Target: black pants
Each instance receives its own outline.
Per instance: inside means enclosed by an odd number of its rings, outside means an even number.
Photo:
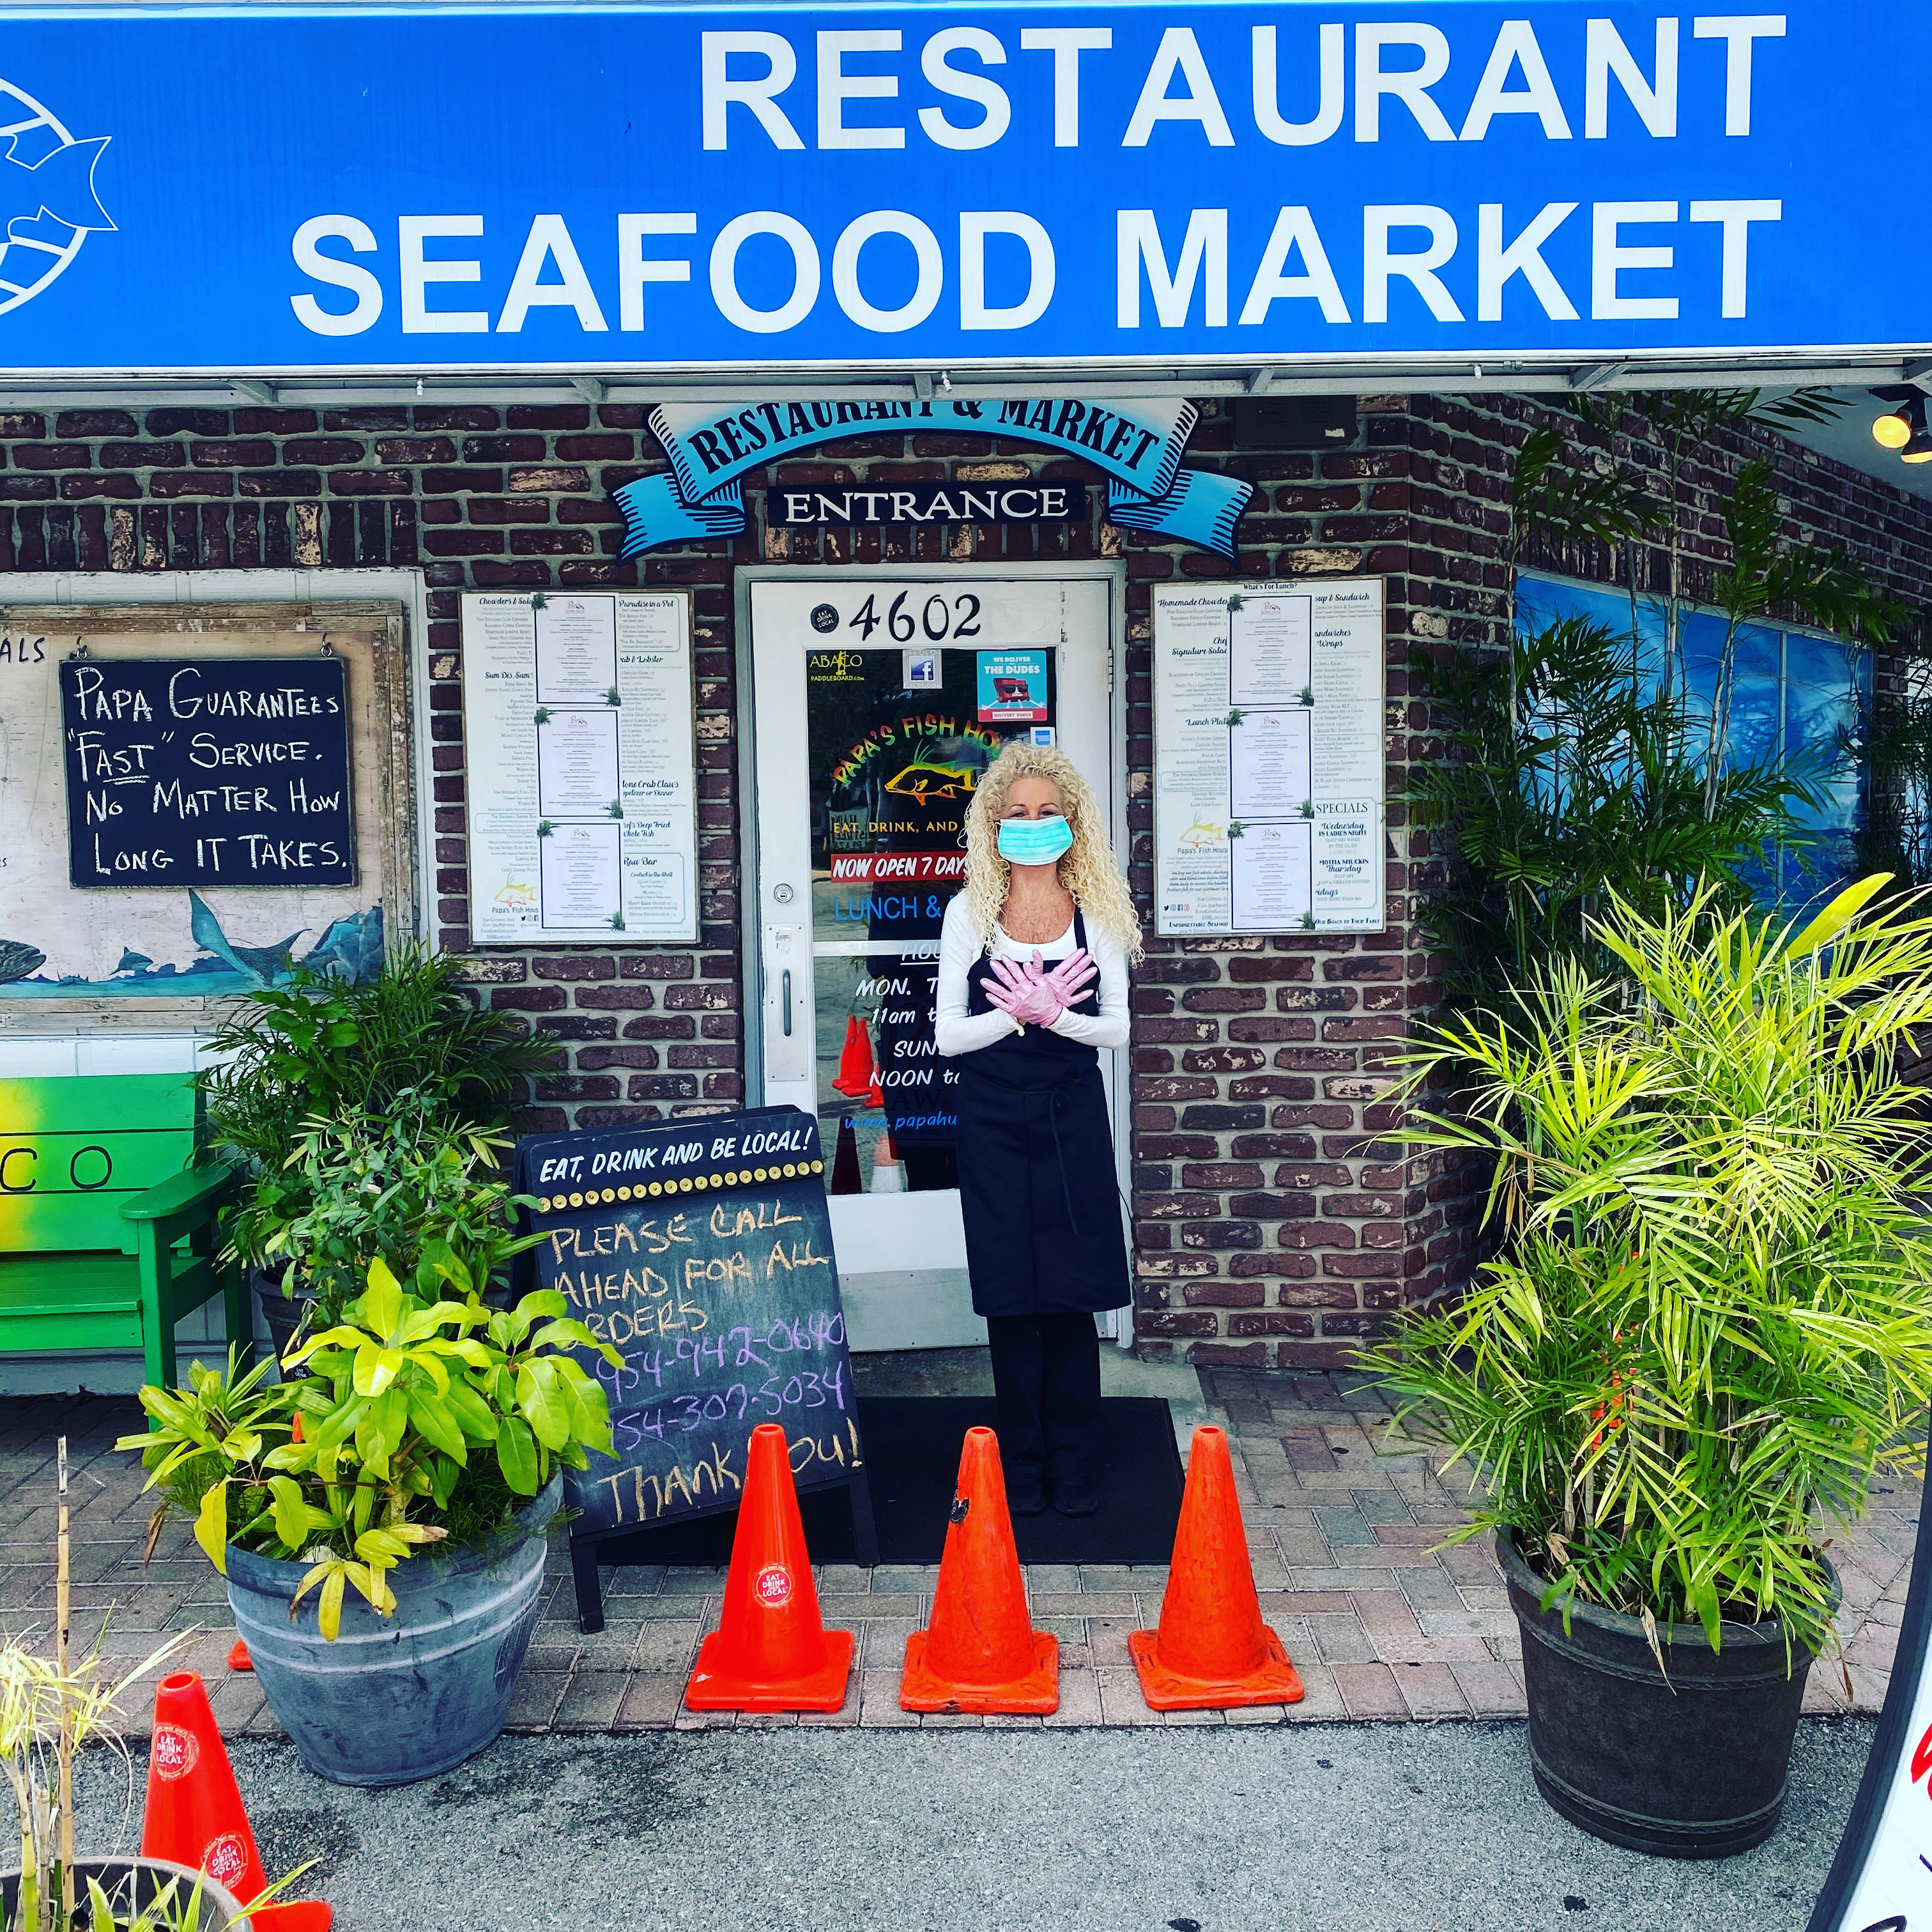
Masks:
[[[1097,1431],[1101,1397],[1099,1340],[1092,1314],[1079,1312],[988,1317],[991,1359],[998,1409],[998,1436],[1004,1467],[1028,1466],[1054,1480],[1091,1478],[1089,1460]]]

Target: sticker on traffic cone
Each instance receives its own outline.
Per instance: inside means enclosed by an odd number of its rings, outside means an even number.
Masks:
[[[908,1639],[900,1695],[902,1708],[916,1712],[1046,1714],[1058,1708],[1058,1640],[1052,1634],[1032,1629],[1007,1507],[996,1437],[991,1429],[975,1426],[966,1433],[930,1624]]]
[[[140,1854],[200,1870],[246,1904],[267,1888],[267,1882],[236,1781],[199,1674],[184,1671],[164,1677],[158,1686]],[[311,1900],[258,1906],[248,1917],[254,1932],[328,1932],[333,1912],[326,1903]]]
[[[826,1630],[821,1621],[783,1431],[776,1424],[763,1424],[752,1432],[746,1472],[718,1630],[704,1640],[684,1696],[687,1707],[694,1711],[837,1711],[844,1702],[855,1642],[850,1632]]]
[[[1216,1426],[1196,1429],[1159,1629],[1133,1632],[1127,1640],[1147,1705],[1156,1710],[1226,1708],[1301,1701],[1304,1689],[1276,1634],[1264,1624],[1261,1616],[1225,1432]]]

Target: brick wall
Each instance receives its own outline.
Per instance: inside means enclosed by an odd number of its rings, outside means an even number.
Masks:
[[[262,566],[422,568],[428,585],[436,937],[468,951],[459,592],[470,588],[659,585],[694,591],[697,651],[702,930],[696,946],[474,952],[478,996],[551,1030],[564,1060],[532,1095],[542,1125],[591,1125],[736,1103],[744,1098],[731,574],[738,564],[994,562],[1124,556],[1128,568],[1130,870],[1147,916],[1151,890],[1150,584],[1166,578],[1379,574],[1388,578],[1389,793],[1436,748],[1405,666],[1416,644],[1493,641],[1503,604],[1503,495],[1512,452],[1538,412],[1521,398],[1366,398],[1354,446],[1316,454],[1234,452],[1229,418],[1208,403],[1189,460],[1243,474],[1258,485],[1234,563],[1119,532],[1094,514],[1088,526],[765,532],[621,563],[609,490],[662,464],[638,406],[440,405],[323,411],[262,408],[0,412],[0,571],[152,571]],[[1411,908],[1438,862],[1390,806],[1387,931],[1368,937],[1154,942],[1135,988],[1132,1052],[1137,1324],[1144,1347],[1228,1364],[1312,1365],[1342,1362],[1401,1304],[1451,1289],[1470,1265],[1474,1216],[1466,1174],[1390,1144],[1390,1058],[1438,996],[1438,962],[1423,948]],[[1852,544],[1899,595],[1912,597],[1932,554],[1928,506],[1784,446],[1780,473],[1796,530]],[[744,480],[748,504],[765,484],[1097,476],[1078,462],[992,437],[910,431],[849,441]],[[1719,554],[1708,494],[1723,475],[1775,440],[1742,430],[1687,476],[1707,555]]]

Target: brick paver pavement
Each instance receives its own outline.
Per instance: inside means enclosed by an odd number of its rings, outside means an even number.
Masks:
[[[1226,1712],[1152,1713],[1141,1700],[1125,1644],[1129,1631],[1157,1622],[1166,1572],[1158,1567],[1032,1565],[1026,1571],[1034,1620],[1060,1638],[1060,1708],[1048,1718],[916,1717],[899,1710],[896,1691],[905,1638],[929,1613],[935,1567],[823,1565],[816,1574],[826,1621],[858,1634],[857,1663],[844,1708],[826,1716],[695,1714],[680,1699],[699,1637],[716,1624],[724,1578],[722,1570],[656,1567],[607,1570],[604,1631],[580,1633],[561,1540],[551,1550],[544,1604],[510,1721],[513,1730],[582,1732],[729,1726],[1074,1726],[1511,1717],[1523,1712],[1519,1641],[1500,1574],[1485,1544],[1432,1548],[1461,1516],[1460,1500],[1420,1448],[1389,1438],[1388,1404],[1364,1378],[1346,1374],[1307,1376],[1216,1371],[1202,1373],[1208,1402],[1229,1430],[1263,1614],[1280,1635],[1307,1688],[1303,1703]],[[140,1558],[149,1509],[136,1459],[112,1450],[115,1437],[140,1425],[130,1398],[49,1397],[10,1400],[0,1414],[0,1628],[49,1630],[52,1616],[56,1437],[69,1436],[75,1638],[88,1642],[106,1620],[105,1652],[137,1661],[172,1633],[198,1629],[163,1668],[200,1670],[226,1733],[279,1736],[254,1679],[224,1667],[232,1632],[224,1585],[175,1515],[144,1572]],[[1921,1491],[1887,1479],[1855,1537],[1832,1551],[1844,1586],[1844,1666],[1827,1658],[1812,1671],[1804,1708],[1818,1713],[1876,1711],[1882,1701],[1909,1577]],[[145,1698],[129,1697],[132,1732],[146,1724]]]

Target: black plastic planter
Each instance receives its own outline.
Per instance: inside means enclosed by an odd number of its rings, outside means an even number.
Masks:
[[[1533,1774],[1540,1792],[1556,1811],[1594,1836],[1640,1851],[1675,1858],[1718,1858],[1746,1850],[1768,1838],[1781,1816],[1792,1744],[1813,1653],[1793,1645],[1789,1658],[1778,1622],[1725,1625],[1721,1651],[1714,1653],[1700,1625],[1671,1623],[1658,1627],[1667,1682],[1639,1620],[1576,1602],[1566,1635],[1561,1606],[1539,1610],[1543,1585],[1508,1536],[1498,1537],[1498,1552],[1521,1632]]]

